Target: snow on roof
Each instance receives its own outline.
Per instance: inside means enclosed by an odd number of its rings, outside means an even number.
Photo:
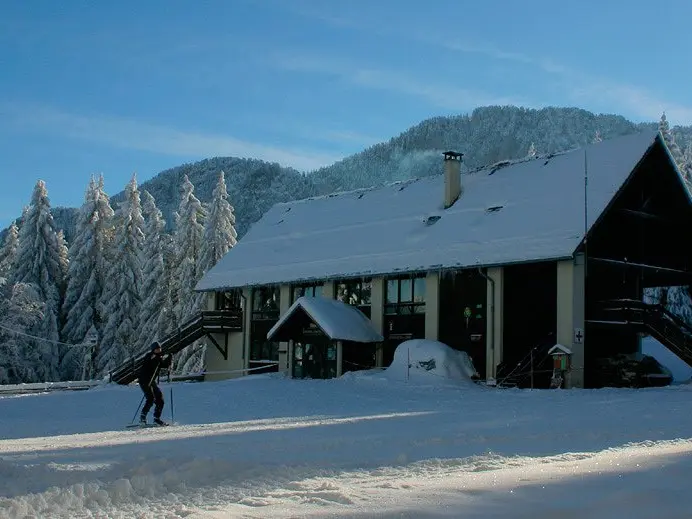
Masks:
[[[596,221],[658,136],[657,130],[602,141],[573,151],[509,163],[498,169],[497,164],[462,176],[463,194],[449,209],[443,209],[444,174],[372,188],[277,204],[270,209],[250,230],[198,283],[196,290],[211,290],[236,287],[336,278],[358,277],[481,265],[485,266],[571,257],[584,236],[584,210],[588,206],[588,227]],[[588,162],[588,204],[585,204],[585,154]]]
[[[371,321],[357,308],[337,300],[320,297],[301,296],[293,304],[267,333],[267,338],[271,339],[290,318],[298,308],[302,308],[319,328],[332,340],[337,340],[367,343],[384,341],[383,337],[375,329]]]
[[[551,355],[555,352],[571,355],[573,351],[569,348],[558,343],[553,346],[548,352],[549,355]]]

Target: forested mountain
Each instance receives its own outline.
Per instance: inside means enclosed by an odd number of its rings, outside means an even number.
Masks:
[[[166,170],[140,185],[155,197],[157,205],[162,211],[169,230],[174,222],[173,213],[177,208],[183,176],[187,175],[195,187],[196,194],[202,202],[209,202],[218,171],[223,170],[226,174],[229,198],[235,209],[239,238],[274,203],[380,184],[386,182],[441,173],[440,152],[450,149],[464,153],[465,168],[473,168],[500,160],[518,158],[526,155],[532,143],[539,154],[565,150],[592,142],[597,133],[605,139],[658,127],[658,122],[636,124],[618,115],[599,115],[577,108],[546,108],[538,110],[508,106],[478,108],[470,114],[428,119],[386,142],[380,143],[331,165],[305,175],[293,169],[258,160],[227,157],[216,157]],[[53,208],[56,227],[63,229],[69,243],[74,230],[75,210],[70,208]],[[692,139],[692,127],[674,127],[673,135],[682,150]],[[110,197],[114,205],[122,199],[123,192]]]
[[[692,187],[692,128],[671,129],[664,115],[658,123],[634,124],[619,116],[595,115],[584,110],[551,108],[532,110],[513,107],[485,107],[467,115],[429,119],[385,143],[380,143],[330,166],[306,174],[279,165],[251,159],[213,158],[167,170],[139,186],[134,175],[123,192],[110,197],[105,190],[105,177],[92,178],[80,208],[51,208],[46,183],[39,179],[19,225],[11,225],[0,243],[0,383],[100,377],[151,343],[153,337],[163,338],[204,307],[206,298],[193,290],[198,281],[274,203],[440,173],[442,169],[441,153],[449,149],[465,153],[464,168],[471,169],[497,161],[566,150],[592,142],[652,128],[660,130],[688,185]],[[692,303],[688,288],[652,289],[646,297],[662,303],[692,324]],[[181,351],[174,360],[174,371],[193,374],[203,368],[206,343],[200,340]]]

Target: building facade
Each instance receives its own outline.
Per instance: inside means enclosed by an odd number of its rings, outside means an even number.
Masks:
[[[548,387],[553,364],[547,352],[558,343],[571,352],[564,387],[595,387],[603,384],[598,371],[603,358],[639,352],[642,333],[651,333],[684,358],[688,344],[653,328],[655,308],[646,308],[640,322],[622,315],[636,310],[646,287],[692,284],[692,255],[688,239],[680,240],[692,222],[692,201],[659,133],[650,132],[613,139],[562,154],[503,163],[460,175],[461,153],[445,152],[442,174],[380,187],[282,204],[273,207],[199,283],[197,289],[208,292],[209,311],[231,306],[242,313],[242,329],[214,336],[222,348],[207,348],[206,369],[209,380],[277,370],[296,376],[297,357],[294,340],[276,342],[267,337],[270,331],[300,296],[334,299],[359,308],[384,340],[341,351],[337,372],[388,366],[399,343],[416,338],[437,340],[469,354],[481,378],[527,385],[528,375],[537,387]]]

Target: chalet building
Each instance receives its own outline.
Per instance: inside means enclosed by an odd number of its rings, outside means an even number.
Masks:
[[[387,185],[274,205],[200,281],[196,290],[209,292],[209,312],[236,312],[238,324],[223,331],[206,330],[216,347],[207,347],[207,378],[275,370],[285,371],[294,377],[334,377],[348,370],[388,366],[399,343],[412,337],[436,340],[469,353],[481,378],[498,379],[509,376],[530,358],[538,378],[550,349],[557,344],[571,354],[565,387],[597,387],[603,384],[603,359],[640,351],[641,334],[650,333],[691,364],[692,354],[683,325],[658,306],[642,304],[645,287],[692,284],[691,246],[692,200],[659,132],[644,132],[597,143],[573,151],[500,163],[461,175],[461,153],[447,152],[441,157],[440,174]],[[361,326],[359,334],[348,336],[353,326]]]

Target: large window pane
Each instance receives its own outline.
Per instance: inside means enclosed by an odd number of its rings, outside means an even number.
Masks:
[[[366,281],[361,283],[360,298],[359,305],[371,305],[371,281]]]
[[[272,287],[260,287],[253,289],[253,311],[259,312],[279,310],[278,297],[279,297],[278,288]]]
[[[398,279],[392,279],[387,281],[386,290],[386,302],[389,304],[397,304],[399,300],[398,295]]]
[[[403,303],[406,302],[411,302],[413,293],[412,286],[412,279],[400,279],[400,297],[399,301]]]
[[[306,296],[310,297],[321,296],[323,287],[320,285],[296,285],[292,287],[292,294],[291,303],[295,302],[299,297]]]
[[[424,277],[415,278],[414,283],[413,289],[414,293],[414,299],[413,297],[414,302],[425,302],[425,289],[426,281]]]

